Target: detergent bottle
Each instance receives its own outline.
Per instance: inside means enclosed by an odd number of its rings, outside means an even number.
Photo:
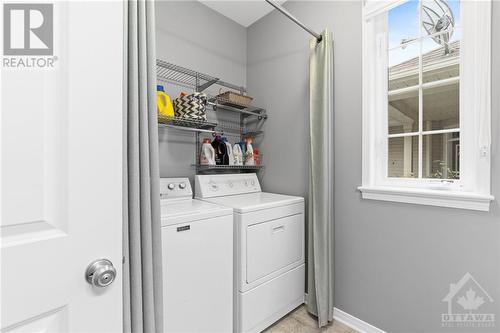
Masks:
[[[223,141],[220,135],[217,135],[213,141],[212,142],[212,147],[214,148],[215,152],[215,159],[216,165],[227,165],[229,164],[228,160],[227,151],[227,147],[225,143]]]
[[[253,143],[253,139],[251,137],[247,137],[245,141],[246,141],[245,164],[245,165],[254,166],[255,164],[254,153],[252,143]]]
[[[165,92],[164,87],[161,85],[157,85],[157,106],[158,114],[163,116],[172,117],[174,116],[174,110],[173,105],[170,98]]]
[[[233,147],[232,153],[233,155],[233,165],[243,165],[243,155],[240,144],[238,143],[236,143]]]
[[[232,147],[230,143],[228,141],[227,137],[223,137],[222,139],[223,141],[226,145],[226,151],[227,155],[228,165],[234,165],[234,160]]]
[[[200,156],[200,164],[203,165],[214,165],[216,164],[215,159],[215,151],[213,147],[212,146],[211,141],[209,138],[205,138],[203,141]]]

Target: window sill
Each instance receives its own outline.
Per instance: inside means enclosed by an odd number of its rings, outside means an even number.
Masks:
[[[422,189],[414,188],[395,187],[383,186],[361,186],[357,188],[361,191],[363,199],[368,199],[426,205],[464,209],[483,211],[489,211],[490,202],[495,199],[493,196],[468,192],[445,190]]]

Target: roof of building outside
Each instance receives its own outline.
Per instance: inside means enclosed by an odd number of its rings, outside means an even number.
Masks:
[[[439,47],[424,54],[423,54],[422,58],[423,64],[427,65],[433,63],[438,63],[442,61],[454,59],[459,58],[460,54],[460,40],[457,40],[450,43],[450,54],[446,55],[444,52],[444,47]],[[419,56],[413,58],[399,64],[393,66],[389,68],[390,74],[394,74],[400,72],[418,68],[419,62]]]

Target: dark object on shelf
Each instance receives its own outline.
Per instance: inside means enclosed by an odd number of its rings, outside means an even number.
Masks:
[[[215,159],[216,165],[228,165],[229,161],[227,152],[227,148],[226,144],[222,139],[221,135],[217,135],[211,144],[214,149],[215,153]]]

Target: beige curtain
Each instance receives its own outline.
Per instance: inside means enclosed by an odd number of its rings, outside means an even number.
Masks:
[[[124,101],[125,105],[124,124],[125,155],[124,160],[124,224],[123,228],[124,260],[123,270],[124,320],[124,332],[143,333],[163,332],[161,245],[161,221],[160,212],[158,130],[156,108],[156,71],[154,5],[153,1],[130,0],[125,2],[125,66]]]
[[[333,168],[333,44],[332,33],[327,29],[322,34],[322,41],[318,43],[316,39],[311,40],[310,45],[310,174],[308,214],[308,311],[318,317],[318,323],[320,327],[333,320],[334,298],[334,240],[333,183],[334,179]]]

